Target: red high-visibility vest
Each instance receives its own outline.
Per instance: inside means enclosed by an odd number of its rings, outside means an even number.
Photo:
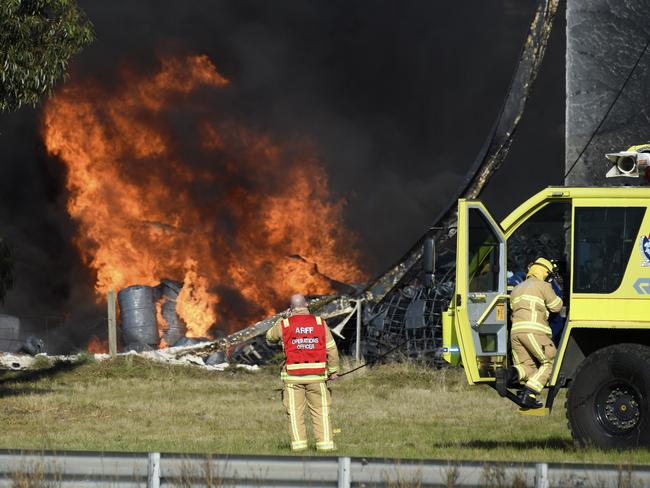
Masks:
[[[326,371],[326,331],[324,323],[321,318],[310,314],[294,315],[282,321],[282,336],[286,358],[286,369],[288,375],[312,375],[321,374]]]

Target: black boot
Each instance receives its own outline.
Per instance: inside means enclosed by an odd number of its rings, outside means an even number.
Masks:
[[[520,386],[518,371],[513,366],[508,368],[500,368],[496,370],[495,374],[496,378],[496,382],[495,386],[498,393],[502,396],[506,396],[506,392],[508,388],[516,388]]]
[[[530,388],[526,387],[517,394],[521,402],[522,408],[533,409],[542,408],[543,404],[537,399],[539,394]]]
[[[520,382],[518,370],[515,367],[511,366],[507,369],[508,374],[507,383],[509,388],[515,388],[520,387]]]

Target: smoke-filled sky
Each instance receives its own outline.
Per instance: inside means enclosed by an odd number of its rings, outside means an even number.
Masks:
[[[119,84],[118,67],[126,65],[142,73],[156,72],[160,55],[206,54],[231,83],[229,97],[220,101],[219,110],[279,142],[304,138],[314,144],[317,155],[328,174],[333,197],[347,199],[344,215],[347,226],[358,234],[362,268],[371,276],[380,273],[407,250],[453,193],[487,135],[505,94],[536,2],[515,0],[464,0],[460,2],[341,0],[324,1],[286,0],[125,1],[78,0],[95,26],[97,40],[74,60],[69,83],[90,77],[100,78],[106,85]],[[63,167],[45,153],[40,131],[41,107],[3,115],[0,119],[0,150],[3,172],[0,181],[0,232],[15,245],[18,259],[16,290],[9,296],[4,310],[21,315],[61,314],[88,298],[92,279],[82,267],[70,239],[75,227],[64,210]],[[559,12],[539,80],[508,159],[483,196],[499,218],[527,196],[550,184],[561,184],[564,159],[564,13]]]

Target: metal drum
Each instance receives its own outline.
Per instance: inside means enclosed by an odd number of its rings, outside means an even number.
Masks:
[[[140,351],[158,347],[159,343],[159,336],[157,326],[156,311],[152,287],[140,285],[134,285],[120,291],[118,294],[123,337],[123,342],[126,349]]]
[[[7,352],[18,352],[22,346],[22,342],[19,338],[20,332],[20,318],[13,316],[4,314],[0,314],[0,351]]]
[[[167,326],[163,334],[164,341],[170,346],[174,345],[177,341],[185,336],[187,330],[185,324],[178,315],[176,309],[176,300],[182,287],[181,283],[168,280],[163,280],[158,288],[160,293],[162,302],[161,312]]]

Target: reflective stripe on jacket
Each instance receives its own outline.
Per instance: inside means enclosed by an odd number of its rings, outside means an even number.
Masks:
[[[531,276],[515,287],[510,296],[510,303],[512,310],[512,327],[511,332],[534,332],[541,333],[551,336],[552,332],[548,322],[549,312],[559,312],[563,304],[561,298],[556,295],[550,283],[541,280],[533,276]]]

